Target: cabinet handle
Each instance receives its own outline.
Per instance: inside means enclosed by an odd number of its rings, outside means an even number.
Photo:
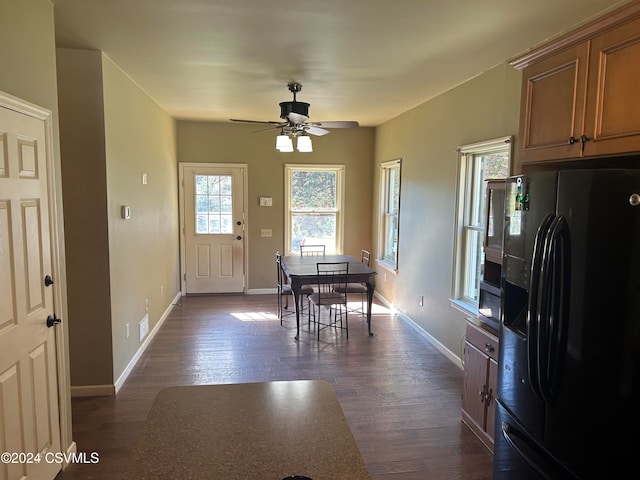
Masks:
[[[590,141],[592,139],[583,134],[580,138],[581,144],[581,152],[584,152],[584,150],[586,142]]]
[[[480,398],[481,403],[484,403],[485,397],[485,391],[486,385],[483,385],[482,390],[479,392]]]
[[[489,343],[486,343],[485,346],[485,351],[491,353],[495,351],[495,349],[493,345]]]
[[[569,136],[568,143],[569,145],[573,145],[574,144],[579,140],[572,136],[570,138]]]
[[[491,401],[492,397],[492,389],[489,389],[488,393],[485,396],[486,404],[489,405]]]

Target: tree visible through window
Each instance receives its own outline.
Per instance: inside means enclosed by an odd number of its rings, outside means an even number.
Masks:
[[[342,217],[342,184],[343,166],[310,166],[288,165],[285,167],[287,192],[286,201],[287,214],[286,223],[286,240],[289,252],[294,253],[299,252],[301,244],[325,245],[326,253],[339,253],[342,249]]]
[[[472,311],[477,310],[480,279],[484,262],[483,245],[486,205],[486,180],[506,178],[509,174],[511,139],[506,137],[498,139],[460,147],[460,163],[457,233],[456,279],[454,299],[467,309]]]
[[[232,177],[229,175],[195,175],[195,184],[196,234],[231,234],[233,229],[232,224]]]

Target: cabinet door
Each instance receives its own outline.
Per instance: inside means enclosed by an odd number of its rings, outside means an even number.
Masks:
[[[504,218],[505,192],[506,185],[505,180],[492,180],[487,182],[486,195],[486,210],[485,229],[484,250],[486,260],[498,264],[502,264],[502,251]]]
[[[600,35],[591,40],[591,47],[586,118],[586,134],[590,139],[585,146],[585,155],[599,155],[640,151],[640,79],[640,18]]]
[[[563,51],[524,69],[523,74],[520,132],[521,145],[519,163],[538,162],[546,160],[571,158],[581,156],[580,137],[583,131],[584,105],[588,56],[588,44],[585,42]]]
[[[477,433],[485,429],[485,410],[484,395],[486,391],[487,377],[487,363],[488,359],[487,355],[468,342],[466,342],[464,355],[465,359],[464,382],[463,389],[462,408],[468,418],[475,424]]]
[[[489,438],[490,438],[491,444],[493,444],[495,425],[495,409],[496,411],[495,403],[497,388],[498,362],[490,358],[489,363],[488,379],[489,391],[486,403],[486,425],[485,429]]]

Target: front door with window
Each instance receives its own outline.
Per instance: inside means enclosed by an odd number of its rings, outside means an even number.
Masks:
[[[223,293],[240,293],[244,291],[244,174],[244,167],[204,165],[200,166],[185,166],[183,170],[184,225],[185,247],[185,270],[186,294]]]

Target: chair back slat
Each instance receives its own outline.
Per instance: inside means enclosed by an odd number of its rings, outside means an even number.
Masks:
[[[347,283],[349,262],[317,262],[317,286],[320,297],[330,295],[335,296],[336,292],[344,291]]]
[[[362,249],[361,252],[361,262],[368,267],[370,267],[370,253],[368,250]]]
[[[301,256],[325,256],[325,245],[300,245],[300,252]]]

